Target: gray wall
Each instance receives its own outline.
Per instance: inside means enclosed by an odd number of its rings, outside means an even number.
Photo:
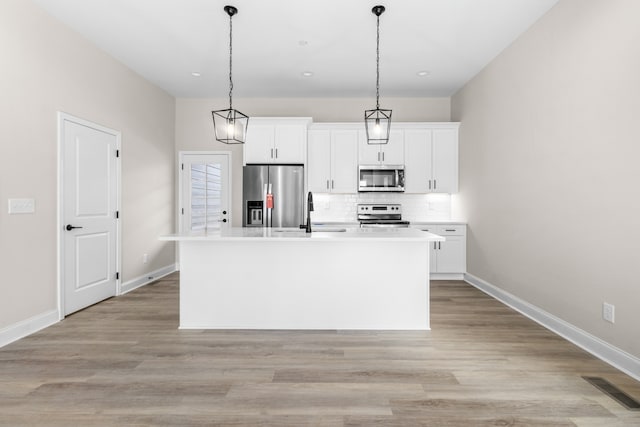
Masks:
[[[156,236],[172,232],[174,219],[173,205],[175,100],[171,96],[149,83],[48,15],[28,0],[3,0],[0,4],[0,59],[1,67],[0,90],[0,136],[0,273],[0,331],[6,327],[57,308],[56,218],[57,214],[57,110],[122,131],[122,282],[175,263],[173,245],[159,242]],[[7,215],[8,198],[35,198],[37,213],[26,215]],[[149,253],[149,264],[142,264],[142,253]]]
[[[462,122],[460,133],[460,197],[463,215],[469,222],[468,253],[468,272],[521,298],[635,356],[640,358],[640,285],[637,268],[640,257],[640,125],[640,50],[639,2],[635,0],[562,0],[556,6],[452,98],[452,119]],[[601,314],[603,300],[616,305],[616,324],[603,322]]]
[[[233,212],[232,225],[242,226],[242,145],[225,145],[214,140],[211,111],[225,107],[228,103],[228,99],[208,99],[180,98],[176,101],[176,151],[232,151],[232,198]],[[356,122],[363,121],[364,110],[375,104],[375,99],[363,98],[278,98],[274,99],[258,98],[234,98],[234,107],[251,117],[312,117],[315,122]],[[383,106],[393,109],[393,120],[398,121],[450,121],[450,98],[382,98]]]

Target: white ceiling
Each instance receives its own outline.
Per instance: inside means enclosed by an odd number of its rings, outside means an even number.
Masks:
[[[235,5],[240,12],[233,19],[233,63],[234,95],[241,97],[344,97],[375,96],[375,63],[376,19],[370,10],[375,4],[383,4],[387,9],[380,19],[381,33],[380,48],[381,98],[388,96],[451,96],[559,0],[365,0],[32,0],[63,22],[141,75],[176,97],[199,97],[226,96],[228,92],[228,15],[222,10],[225,4]],[[421,77],[416,73],[427,70],[430,75]],[[312,77],[301,76],[304,71],[314,72]],[[201,73],[200,77],[191,76],[193,71]]]

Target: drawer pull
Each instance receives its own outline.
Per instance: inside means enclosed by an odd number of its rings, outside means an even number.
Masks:
[[[454,232],[458,230],[455,229],[445,229],[446,232]]]

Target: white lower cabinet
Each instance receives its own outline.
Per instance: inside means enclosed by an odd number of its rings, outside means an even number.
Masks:
[[[427,225],[412,225],[411,227],[430,232],[445,237],[446,241],[442,242],[434,242],[431,244],[430,257],[430,270],[432,279],[461,279],[466,270],[466,225],[462,224],[431,224]]]

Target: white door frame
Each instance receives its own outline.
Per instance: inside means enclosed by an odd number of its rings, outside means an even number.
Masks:
[[[178,188],[178,193],[177,214],[176,218],[177,222],[176,227],[179,233],[183,233],[182,221],[183,197],[182,190],[183,180],[181,170],[181,166],[184,162],[184,155],[228,155],[228,190],[230,199],[229,208],[229,220],[230,226],[232,226],[233,216],[233,205],[232,178],[232,151],[179,151],[177,168],[178,170],[178,180],[177,184]],[[176,246],[176,252],[177,250],[177,244]]]
[[[232,226],[233,216],[233,208],[232,175],[232,151],[178,151],[177,163],[178,179],[176,183],[177,187],[177,193],[176,228],[179,234],[183,232],[183,220],[182,216],[183,202],[183,176],[181,166],[184,162],[184,156],[189,155],[228,155],[228,178],[230,202],[229,205],[229,214],[230,226]],[[176,270],[180,271],[180,260],[179,245],[175,245]]]
[[[57,231],[56,235],[57,241],[57,286],[58,316],[61,321],[64,317],[64,279],[65,275],[64,262],[64,238],[63,234],[64,222],[64,197],[63,184],[64,160],[64,122],[68,121],[99,130],[108,134],[115,136],[117,150],[121,151],[121,132],[120,132],[58,110],[57,119],[57,143],[58,147],[57,160],[58,171],[57,178]],[[116,221],[116,271],[121,272],[121,221]],[[119,160],[116,164],[116,210],[121,211],[121,163]],[[120,276],[116,281],[116,296],[121,294],[121,289],[122,277]]]

